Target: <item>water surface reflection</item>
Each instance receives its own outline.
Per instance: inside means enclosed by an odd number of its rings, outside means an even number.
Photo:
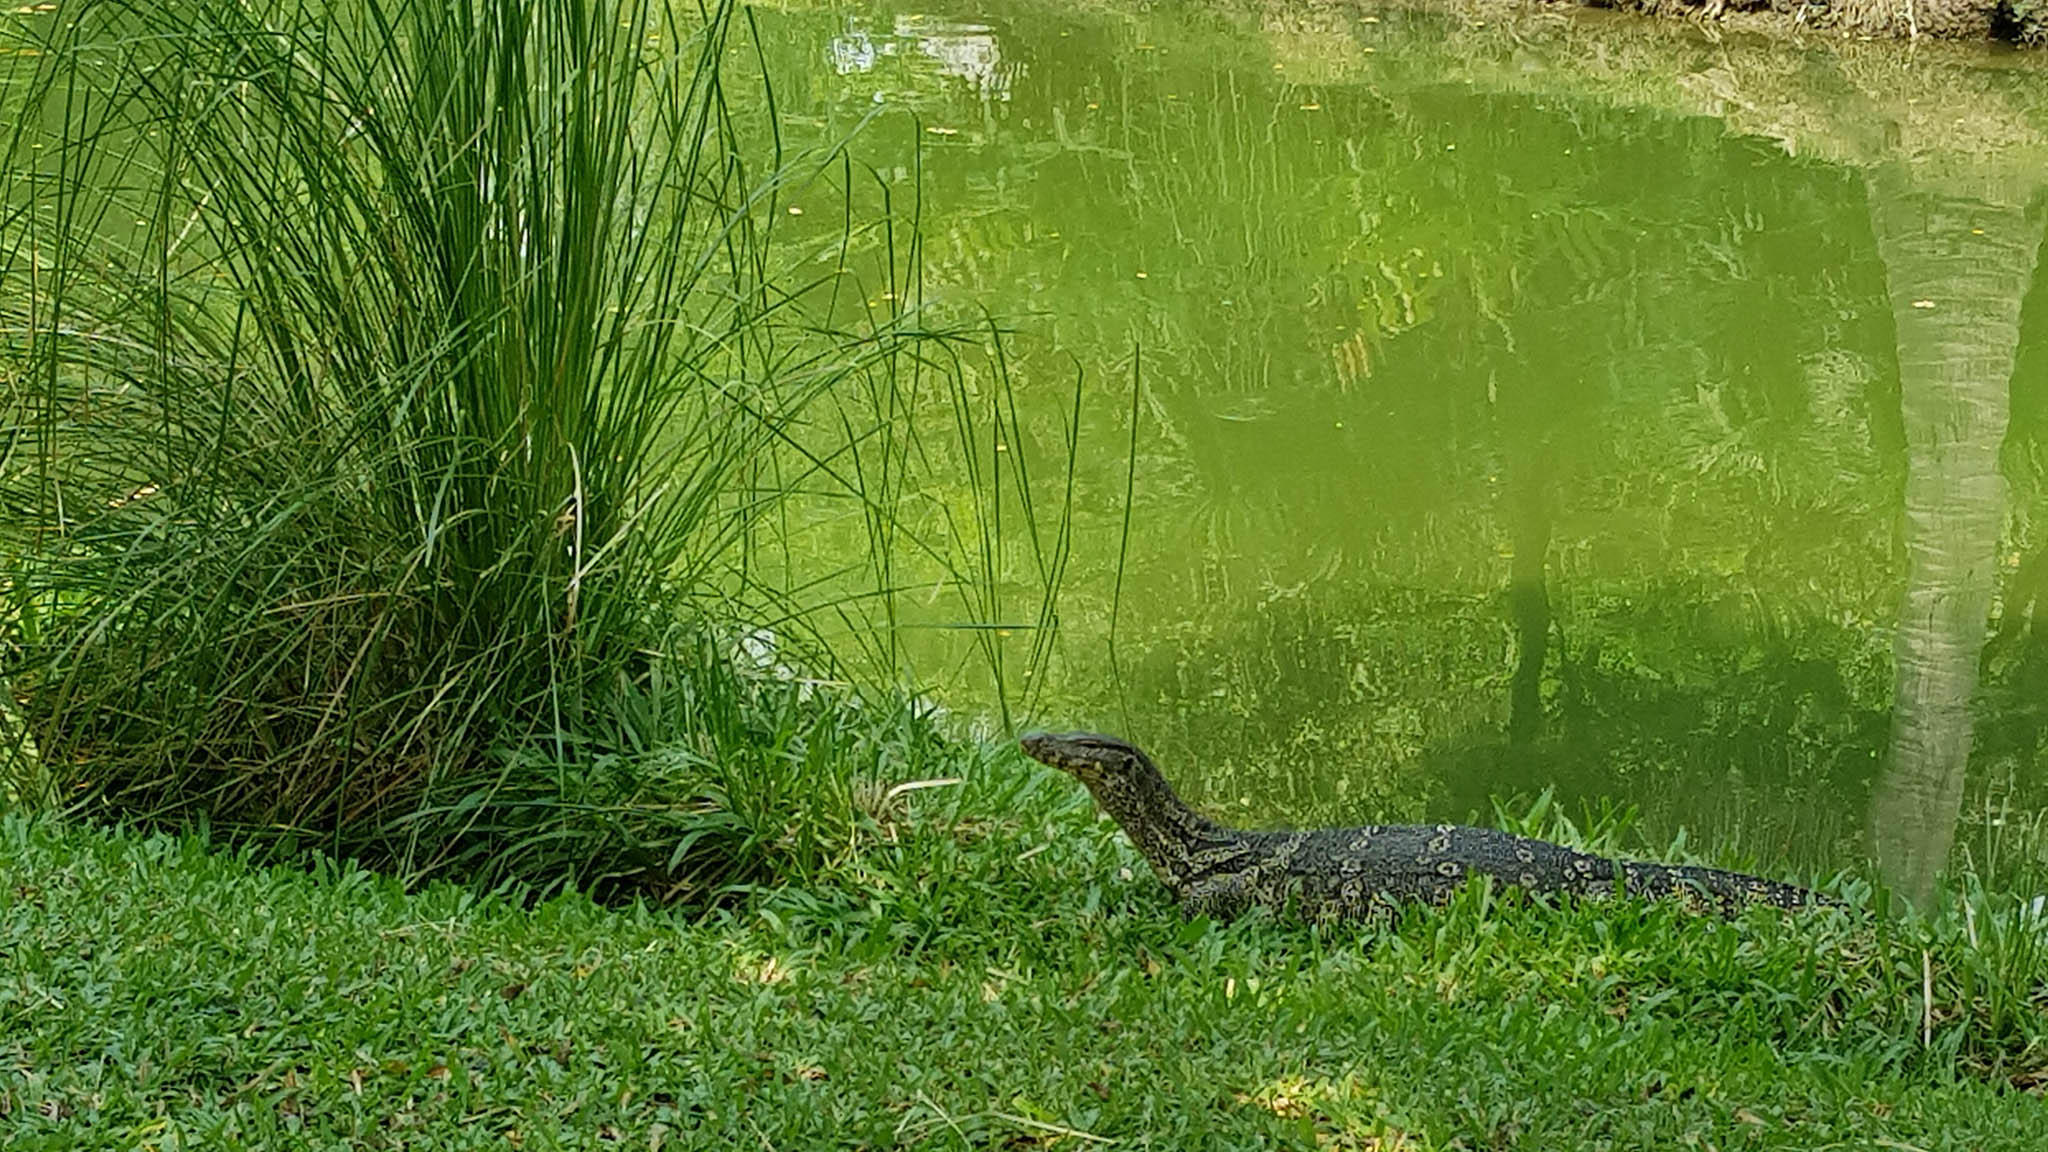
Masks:
[[[2044,652],[2030,614],[2048,580],[2040,466],[2048,409],[2048,306],[2036,290],[2043,78],[2005,64],[1709,45],[1688,33],[1546,20],[1507,31],[1391,11],[1071,9],[1015,2],[914,18],[884,7],[772,20],[786,74],[830,68],[793,102],[829,132],[848,128],[879,102],[916,108],[915,125],[880,123],[861,146],[887,166],[921,143],[927,298],[1007,316],[1023,446],[1054,460],[1075,371],[1085,377],[1076,538],[1055,662],[1031,689],[1038,716],[1134,735],[1201,801],[1259,822],[1483,816],[1490,796],[1555,788],[1571,803],[1611,797],[1641,807],[1651,837],[1684,824],[1734,856],[1833,867],[1874,849],[1909,889],[1946,855],[1969,786],[1998,803],[2040,804]],[[922,649],[924,675],[965,695],[975,666],[940,642]],[[1136,444],[1134,504],[1119,603],[1116,597],[1127,445]],[[1970,91],[1961,129],[1915,109]],[[1105,656],[1114,607],[1121,676]],[[1132,404],[1133,349],[1145,367]]]

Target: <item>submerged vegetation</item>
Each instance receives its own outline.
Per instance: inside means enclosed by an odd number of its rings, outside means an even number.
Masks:
[[[934,403],[959,411],[966,454],[988,408],[946,333],[900,304],[855,329],[830,327],[849,243],[875,229],[893,300],[915,283],[915,258],[889,249],[893,216],[854,220],[851,165],[832,150],[785,156],[773,132],[771,92],[742,93],[747,23],[733,9],[499,0],[389,5],[149,3],[104,0],[12,22],[0,278],[5,614],[0,669],[16,707],[11,795],[314,847],[422,876],[689,891],[815,867],[851,837],[860,778],[913,779],[929,735],[885,666],[866,692],[804,683],[841,669],[804,639],[808,611],[856,591],[890,597],[886,556],[915,552],[943,574],[1008,578],[979,549],[978,498],[936,533],[901,515],[904,494],[951,465],[897,428],[903,412]],[[763,578],[759,527],[795,498],[833,508],[876,541],[842,570]],[[837,175],[848,209],[836,267],[778,237],[780,189]],[[1004,460],[971,477],[1002,494]]]

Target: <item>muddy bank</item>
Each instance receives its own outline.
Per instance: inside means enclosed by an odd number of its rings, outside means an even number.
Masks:
[[[1587,0],[1586,6],[1703,21],[1720,21],[1779,31],[1833,31],[1848,35],[1901,39],[1994,40],[2039,47],[2048,44],[2048,0]]]

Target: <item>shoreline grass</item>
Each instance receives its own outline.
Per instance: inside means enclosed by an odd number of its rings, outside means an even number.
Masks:
[[[1986,988],[1981,950],[1956,930],[1829,912],[1786,917],[1759,909],[1732,923],[1690,916],[1670,904],[1516,908],[1472,894],[1445,910],[1417,910],[1386,931],[1318,930],[1256,918],[1229,925],[1182,921],[1135,855],[1069,783],[1000,749],[956,752],[960,787],[923,791],[868,825],[861,850],[805,887],[768,888],[694,918],[643,904],[607,910],[574,893],[532,905],[445,884],[415,892],[348,866],[266,867],[193,836],[143,836],[12,816],[0,821],[0,937],[13,977],[0,982],[0,1116],[13,1148],[156,1147],[822,1147],[1501,1148],[2034,1148],[2048,1137],[2048,987],[2037,969]]]
[[[972,396],[961,344],[985,333],[943,326],[906,303],[849,329],[832,312],[854,234],[898,227],[898,207],[856,215],[853,163],[840,146],[785,154],[769,81],[741,65],[752,21],[737,5],[504,0],[378,4],[85,0],[0,25],[13,57],[0,105],[17,112],[0,152],[0,692],[0,798],[364,859],[401,876],[686,893],[819,868],[852,836],[855,786],[892,774],[924,737],[895,666],[863,670],[866,693],[813,702],[804,686],[753,675],[735,650],[774,629],[783,647],[768,663],[828,679],[895,634],[875,626],[834,652],[815,641],[837,614],[888,617],[901,577],[954,591],[972,628],[1030,560],[1047,595],[1058,577],[1030,513],[1020,453],[993,456],[1006,379]],[[839,235],[779,240],[778,194],[807,180],[823,194],[836,167],[845,204]],[[855,548],[787,561],[788,507],[824,504],[866,536]],[[957,460],[904,427],[915,406],[957,410]],[[963,506],[935,528],[920,502],[948,484]],[[906,262],[891,247],[884,273],[916,284],[915,212]],[[787,572],[754,555],[781,536]],[[811,257],[837,239],[841,262],[824,272]]]

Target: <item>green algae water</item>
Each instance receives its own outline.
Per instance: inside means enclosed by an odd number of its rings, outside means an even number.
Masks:
[[[973,702],[999,649],[1014,720],[1109,730],[1137,739],[1199,802],[1249,823],[1491,818],[1490,798],[1553,792],[1570,813],[1634,807],[1653,842],[1684,828],[1705,851],[1822,869],[1869,851],[1869,818],[1888,764],[1932,765],[1965,832],[2023,822],[2040,807],[2048,640],[2031,615],[2048,576],[2039,528],[2048,417],[2048,297],[2029,286],[2040,213],[1963,219],[1963,236],[2006,238],[2022,278],[2000,290],[2020,332],[1984,380],[1942,382],[1930,396],[1979,413],[1967,428],[1939,413],[1921,436],[1899,337],[1905,289],[1873,232],[1874,168],[1808,142],[1769,138],[1573,70],[1586,41],[1533,38],[1447,17],[1361,9],[1321,16],[984,4],[942,13],[872,6],[761,16],[787,131],[852,142],[867,181],[917,205],[924,308],[986,311],[1003,328],[1006,388],[968,399],[1015,412],[986,446],[1036,461],[1040,511],[1056,506],[1073,421],[1073,533],[1050,660],[1025,658],[1039,638],[1027,605],[966,608],[934,591],[902,598],[915,671],[939,698]],[[1740,57],[1691,33],[1659,33],[1681,95]],[[905,285],[850,274],[841,288],[854,308],[892,307]],[[1839,60],[1792,55],[1782,85],[1826,88]],[[1917,573],[1948,614],[1918,629],[1901,625]],[[1915,560],[1937,532],[1971,561],[1961,576]],[[1590,42],[1626,53],[1640,25],[1608,22]],[[2021,91],[2041,78],[1984,64],[1993,91]],[[1897,715],[1901,690],[1935,728]]]

